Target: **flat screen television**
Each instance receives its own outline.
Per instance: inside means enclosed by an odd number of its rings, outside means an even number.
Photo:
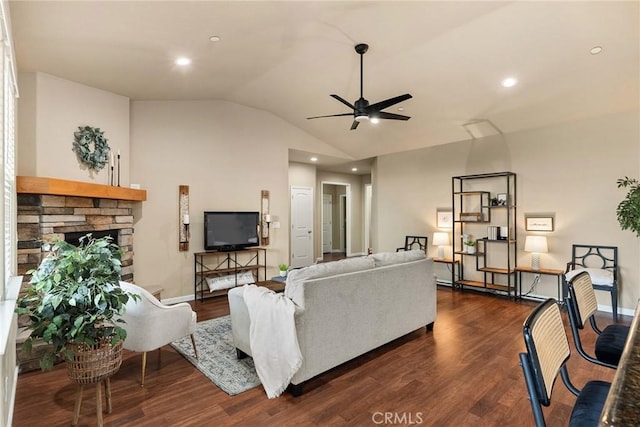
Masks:
[[[204,243],[206,251],[224,251],[239,250],[254,246],[259,246],[260,242],[259,235],[259,212],[242,212],[208,211],[204,213]]]

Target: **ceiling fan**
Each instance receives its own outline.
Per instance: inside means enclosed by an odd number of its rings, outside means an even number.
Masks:
[[[329,95],[344,104],[354,111],[351,113],[347,113],[310,117],[307,119],[313,119],[330,117],[353,116],[354,120],[350,129],[355,130],[361,121],[370,120],[375,124],[379,119],[402,120],[406,121],[411,117],[382,111],[384,109],[413,97],[409,94],[406,94],[387,99],[370,105],[368,100],[363,97],[363,55],[367,52],[369,45],[361,43],[355,46],[355,50],[360,56],[360,97],[353,105],[341,97],[335,94]]]

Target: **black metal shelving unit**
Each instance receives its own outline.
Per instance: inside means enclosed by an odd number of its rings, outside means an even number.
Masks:
[[[516,187],[516,174],[512,172],[491,173],[459,176],[452,177],[452,203],[454,220],[452,242],[453,257],[460,262],[459,278],[452,274],[452,287],[462,289],[469,287],[492,292],[502,292],[511,297],[516,297],[516,287],[515,274],[517,249],[516,206],[517,196]],[[465,236],[475,236],[475,253],[469,253],[463,244],[463,237]],[[491,233],[489,227],[500,227],[500,232]],[[500,194],[500,201],[496,200]]]

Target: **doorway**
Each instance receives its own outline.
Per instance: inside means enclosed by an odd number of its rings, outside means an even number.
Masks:
[[[321,211],[322,215],[322,245],[323,259],[330,259],[343,258],[347,256],[351,253],[350,224],[350,185],[348,184],[333,182],[321,182],[323,206]]]

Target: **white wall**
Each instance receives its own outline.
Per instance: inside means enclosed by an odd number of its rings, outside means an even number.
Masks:
[[[18,101],[18,175],[50,177],[102,184],[108,184],[108,165],[96,174],[81,164],[73,150],[74,132],[81,126],[89,126],[101,128],[113,153],[121,152],[121,186],[129,186],[129,98],[62,79],[43,73],[19,73],[19,87],[21,95]]]
[[[135,101],[131,108],[131,130],[132,180],[148,190],[148,199],[136,214],[135,235],[135,276],[138,283],[144,285],[158,285],[164,287],[163,298],[193,294],[193,252],[203,251],[203,211],[210,210],[260,211],[260,192],[267,189],[270,193],[270,210],[273,220],[281,222],[281,228],[271,230],[267,256],[269,268],[268,276],[277,274],[277,263],[287,263],[289,248],[289,177],[288,148],[328,153],[336,151],[269,113],[223,101]],[[190,190],[191,236],[189,252],[178,252],[178,185],[188,185]]]
[[[616,188],[616,180],[623,176],[640,177],[640,126],[638,111],[634,111],[482,140],[469,141],[379,157],[374,168],[374,207],[376,211],[374,228],[377,232],[374,250],[393,250],[405,234],[431,235],[436,229],[436,208],[451,206],[451,176],[511,170],[517,174],[518,244],[518,265],[530,265],[530,255],[524,252],[524,213],[555,212],[556,230],[547,234],[550,252],[541,256],[542,267],[564,269],[571,256],[571,245],[575,243],[611,245],[619,246],[621,289],[620,306],[629,309],[634,309],[640,294],[640,240],[630,231],[621,231],[616,218],[616,205],[624,198],[625,192]],[[556,297],[555,277],[543,276],[543,282],[536,292]],[[598,301],[603,306],[610,306],[609,294],[598,292]],[[429,246],[430,255],[435,254],[436,248]]]

